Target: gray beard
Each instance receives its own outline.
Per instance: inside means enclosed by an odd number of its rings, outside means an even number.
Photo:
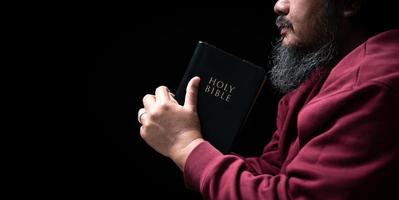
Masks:
[[[333,41],[328,41],[320,47],[313,51],[308,51],[305,49],[298,47],[286,47],[282,46],[280,41],[274,48],[272,52],[272,68],[269,72],[269,78],[272,84],[280,93],[285,94],[295,89],[309,77],[316,69],[321,69],[317,71],[321,74],[315,75],[315,79],[323,75],[331,65],[335,59],[336,55],[336,50],[335,45]]]
[[[319,73],[311,76],[316,79],[329,71],[336,61],[337,55],[337,46],[335,41],[335,37],[337,30],[337,25],[333,18],[333,14],[327,11],[331,8],[329,4],[325,9],[326,9],[325,15],[318,20],[318,25],[317,36],[312,44],[304,45],[282,46],[282,39],[278,40],[273,47],[271,58],[271,64],[272,68],[269,72],[269,78],[272,84],[279,93],[285,94],[297,88],[302,83],[309,78],[309,77],[315,70]]]

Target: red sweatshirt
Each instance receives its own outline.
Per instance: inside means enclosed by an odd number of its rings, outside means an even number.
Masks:
[[[310,199],[399,199],[399,120],[399,29],[382,33],[371,38],[351,52],[338,63],[324,80],[304,82],[300,87],[282,98],[279,104],[277,120],[277,129],[260,157],[244,158],[234,154],[224,155],[206,142],[200,144],[189,156],[185,164],[184,175],[186,186],[200,192],[205,199]]]

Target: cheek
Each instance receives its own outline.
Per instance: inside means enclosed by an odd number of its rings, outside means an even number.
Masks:
[[[316,31],[319,27],[315,26],[318,25],[312,20],[305,20],[301,21],[294,21],[292,22],[293,26],[293,31],[289,31],[289,33],[285,36],[283,40],[283,44],[288,45],[306,45],[312,43],[317,35],[317,31]]]
[[[291,10],[290,11],[290,19],[293,25],[293,34],[289,37],[286,38],[295,43],[297,44],[300,43],[309,43],[314,37],[316,28],[316,20],[318,16],[318,12],[314,12],[320,8],[310,7],[306,8],[302,6],[293,6]]]
[[[311,28],[309,21],[305,20],[302,19],[295,16],[292,16],[292,18],[288,20],[292,23],[293,29],[288,31],[283,40],[283,44],[288,45],[295,45],[303,43],[305,43],[309,40],[309,36]]]
[[[298,23],[298,34],[297,32],[298,42],[300,43],[307,44],[312,41],[312,40],[315,36],[317,27],[316,28],[316,23],[314,20],[314,18],[309,18],[303,20]]]

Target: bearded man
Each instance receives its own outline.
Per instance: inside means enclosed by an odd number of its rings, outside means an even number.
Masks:
[[[223,154],[202,138],[196,106],[199,77],[192,78],[188,86],[184,105],[179,105],[166,86],[157,87],[154,95],[147,94],[143,99],[144,108],[140,109],[138,118],[141,124],[140,134],[145,141],[158,152],[172,159],[183,172],[187,187],[199,192],[207,199],[398,199],[397,185],[399,169],[399,31],[395,14],[388,12],[390,6],[383,1],[367,0],[277,0],[274,10],[278,15],[276,24],[280,31],[280,38],[274,46],[271,58],[272,68],[269,73],[271,83],[284,95],[279,102],[277,121],[277,129],[259,157],[243,157],[236,154]],[[379,15],[372,10],[380,8],[385,15]]]

